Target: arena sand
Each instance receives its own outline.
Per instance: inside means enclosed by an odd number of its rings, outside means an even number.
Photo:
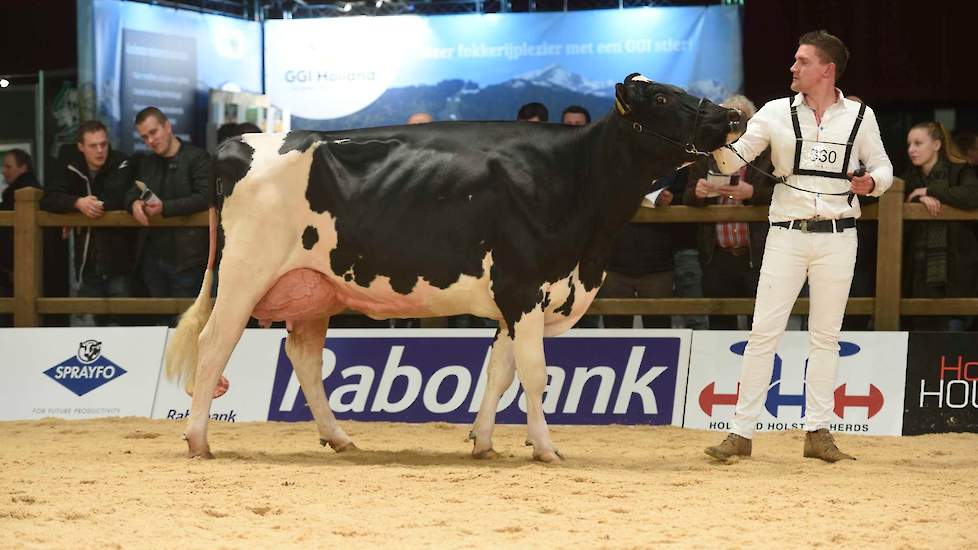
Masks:
[[[710,461],[701,449],[721,439],[717,433],[657,427],[553,427],[553,438],[568,460],[560,467],[531,463],[522,426],[500,426],[494,439],[501,458],[476,462],[468,457],[467,426],[439,424],[342,423],[364,452],[340,455],[320,447],[312,423],[274,423],[210,424],[214,461],[187,460],[180,436],[184,423],[128,418],[79,421],[48,420],[0,423],[0,548],[406,548],[533,547],[625,548],[676,547],[975,548],[978,544],[978,434],[950,434],[901,438],[839,436],[841,447],[859,457],[859,462],[831,465],[803,458],[801,433],[759,434],[754,444],[755,457],[724,466]]]

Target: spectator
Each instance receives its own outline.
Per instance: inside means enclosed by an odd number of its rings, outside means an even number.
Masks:
[[[673,296],[685,298],[703,298],[702,278],[703,274],[696,243],[696,225],[688,223],[673,223],[665,225],[670,231],[673,247],[674,270],[673,279]],[[681,205],[685,203],[685,191],[687,187],[688,167],[683,167],[663,180],[669,182],[667,187],[673,195],[673,205]],[[672,315],[672,327],[677,328],[687,328],[695,330],[705,330],[709,328],[707,315],[687,314],[686,315]]]
[[[562,113],[561,120],[563,124],[574,126],[583,126],[589,124],[591,121],[591,116],[587,109],[578,105],[569,105]]]
[[[959,130],[954,133],[954,139],[955,143],[969,164],[973,167],[978,167],[978,134],[969,130]]]
[[[127,208],[141,225],[150,226],[152,216],[160,215],[164,217],[183,216],[207,210],[209,206],[208,193],[210,174],[210,157],[205,151],[173,135],[172,124],[157,107],[147,107],[138,113],[135,120],[136,129],[151,152],[134,158],[133,174],[136,181],[142,181],[155,196],[143,199],[135,187],[126,196]],[[142,262],[142,276],[151,297],[192,297],[197,295],[201,286],[208,253],[208,231],[206,227],[152,229],[142,233],[140,250]]]
[[[549,122],[549,113],[547,109],[542,103],[536,102],[531,102],[520,107],[517,116],[517,121],[540,122]]]
[[[697,242],[703,273],[703,294],[709,298],[730,297],[752,297],[756,295],[765,243],[769,226],[767,222],[701,223]],[[770,204],[776,182],[768,175],[773,169],[769,147],[750,166],[744,165],[736,175],[738,184],[718,187],[711,185],[707,178],[708,171],[717,171],[715,160],[711,157],[700,161],[690,167],[685,197],[686,203],[692,206],[711,204],[734,206]],[[756,107],[746,96],[734,95],[722,101],[723,106],[740,110],[748,120],[756,113]],[[709,328],[720,330],[735,330],[739,328],[736,316],[710,316]]]
[[[76,150],[66,161],[63,171],[52,180],[41,201],[41,208],[50,212],[61,213],[79,212],[92,219],[101,218],[107,210],[123,210],[126,193],[132,185],[128,156],[110,149],[106,127],[96,119],[80,123],[76,136]],[[127,228],[86,228],[76,228],[75,251],[75,277],[73,285],[78,297],[127,297],[131,295],[131,277],[133,269],[135,231]],[[72,326],[90,326],[96,323],[91,315],[73,317]],[[99,320],[99,324],[118,324],[118,320],[107,317]]]
[[[6,186],[0,196],[0,210],[14,210],[15,191],[28,187],[41,187],[33,171],[33,162],[31,156],[22,149],[12,149],[3,154],[2,165],[2,173]],[[12,296],[13,288],[13,227],[0,227],[0,296]]]
[[[971,297],[978,296],[976,277],[978,273],[978,243],[971,222],[926,221],[909,224],[907,244],[909,251],[906,271],[909,275],[910,296],[916,298]],[[963,209],[978,209],[978,177],[939,122],[925,122],[913,126],[907,135],[908,155],[912,165],[904,175],[907,192],[907,202],[918,201],[924,204],[931,215],[938,216],[944,204]],[[917,330],[966,330],[968,320],[960,317],[929,317],[914,318],[912,327]]]
[[[621,232],[612,247],[609,265],[605,279],[597,295],[598,298],[663,298],[672,296],[673,286],[673,246],[669,229],[660,223],[638,223],[630,222]],[[653,185],[656,190],[647,195],[643,205],[651,207],[666,207],[672,203],[673,193],[665,187],[667,182],[657,180]],[[632,328],[634,320],[632,316],[620,316],[604,315],[603,320],[604,328]],[[641,324],[645,328],[671,328],[671,318],[667,316],[643,315]]]
[[[406,124],[412,125],[413,124],[420,124],[433,122],[433,116],[426,112],[415,112],[408,117]]]

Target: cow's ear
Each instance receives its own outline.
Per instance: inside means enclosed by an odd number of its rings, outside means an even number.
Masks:
[[[616,83],[615,88],[615,110],[622,116],[626,116],[631,113],[632,109],[627,100],[627,96],[626,87],[620,83]]]

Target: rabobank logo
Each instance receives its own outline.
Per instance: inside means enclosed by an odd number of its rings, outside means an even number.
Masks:
[[[327,339],[323,367],[324,383],[333,412],[342,419],[424,422],[436,421],[465,423],[473,421],[485,392],[491,345],[491,337],[432,337],[350,338],[334,337]],[[543,406],[549,422],[556,424],[672,424],[680,356],[680,337],[590,338],[547,338],[544,343],[548,377]],[[282,342],[268,415],[269,420],[304,421],[312,417]],[[496,418],[499,423],[525,423],[526,403],[516,380],[501,397]]]
[[[45,371],[44,374],[79,396],[83,395],[121,376],[127,372],[102,354],[102,343],[96,340],[86,340],[81,342],[75,355]]]

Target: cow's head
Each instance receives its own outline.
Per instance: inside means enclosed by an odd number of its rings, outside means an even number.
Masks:
[[[699,98],[688,94],[678,87],[654,82],[636,72],[627,77],[623,83],[616,84],[615,108],[618,113],[630,122],[635,132],[648,135],[648,140],[660,151],[670,148],[681,153],[682,160],[692,160],[724,145],[729,134],[740,130],[745,121],[743,115],[737,110],[724,108],[704,98]]]

